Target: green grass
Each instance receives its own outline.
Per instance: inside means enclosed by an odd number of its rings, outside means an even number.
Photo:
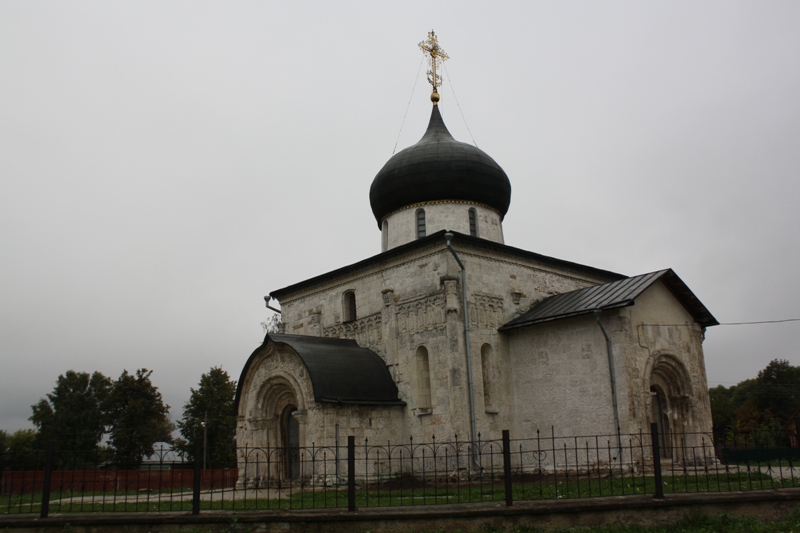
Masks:
[[[713,516],[705,515],[696,515],[680,521],[656,526],[628,525],[620,525],[585,527],[569,527],[547,530],[536,528],[517,528],[503,532],[524,533],[577,533],[795,533],[800,532],[800,510],[796,510],[781,519],[763,522],[753,517],[734,516],[727,513]],[[483,533],[499,533],[505,530],[491,530]]]
[[[787,459],[774,459],[774,460],[755,462],[751,461],[739,462],[732,462],[727,464],[731,466],[748,467],[756,468],[759,467],[769,467],[773,468],[784,467],[788,468],[793,467],[795,468],[800,467],[800,460],[795,459],[791,460]]]
[[[170,501],[173,496],[184,495],[191,495],[191,490],[175,490],[147,493],[140,493],[136,491],[100,492],[52,492],[50,498],[50,513],[73,512],[87,512],[158,511],[191,509],[191,499],[188,500],[188,508],[178,499]],[[26,493],[28,494],[0,495],[0,514],[39,513],[41,509],[42,493]],[[130,503],[119,502],[111,503],[123,498],[137,499]],[[65,500],[80,498],[84,501],[65,502]]]
[[[463,530],[435,529],[430,530],[426,533],[624,533],[800,533],[800,509],[795,511],[777,520],[763,521],[753,517],[736,516],[731,514],[707,515],[695,515],[677,522],[671,522],[656,526],[630,525],[618,525],[583,527],[564,527],[553,529],[518,527],[511,529],[487,529],[483,528]],[[227,525],[210,525],[206,527],[191,526],[179,531],[179,533],[251,533],[256,526],[233,522]]]
[[[502,501],[505,497],[502,479],[492,484],[471,483],[464,481],[456,483],[439,482],[417,483],[415,488],[395,482],[390,486],[362,488],[356,491],[356,504],[357,508],[392,506],[407,506]],[[655,482],[653,477],[636,476],[621,478],[593,478],[571,479],[535,478],[515,481],[512,486],[513,501],[545,500],[627,495],[655,495]],[[181,500],[178,496],[187,497],[188,491],[166,491],[147,493],[51,493],[50,513],[93,512],[136,512],[189,511],[192,507],[191,499]],[[215,492],[213,501],[201,500],[201,510],[226,510],[347,508],[347,492],[342,488],[327,488],[320,490],[306,490],[292,494],[287,492],[279,497],[245,498],[238,492],[235,500],[224,500]],[[800,486],[800,478],[779,482],[760,472],[733,474],[667,476],[663,477],[664,494],[683,493],[740,491]],[[10,496],[0,496],[0,514],[39,513],[41,508],[41,494],[25,494]],[[66,501],[80,496],[81,501]]]

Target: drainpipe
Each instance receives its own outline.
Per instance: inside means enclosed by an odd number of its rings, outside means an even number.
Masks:
[[[455,259],[461,270],[462,305],[463,309],[464,329],[464,337],[466,353],[466,357],[468,381],[468,390],[470,421],[470,426],[472,446],[472,458],[474,466],[480,470],[482,469],[478,459],[476,422],[474,402],[474,390],[470,340],[470,323],[468,313],[467,291],[466,284],[466,269],[456,252],[451,245],[451,241],[454,236],[452,232],[445,233],[446,245],[449,250]]]
[[[597,322],[605,338],[606,344],[609,369],[613,411],[614,421],[618,452],[618,458],[620,458],[621,452],[621,439],[616,386],[615,369],[612,345],[610,338],[600,319],[602,310],[595,308],[594,313]]]
[[[271,295],[266,295],[268,296],[264,296],[265,303],[267,308],[279,314],[283,314],[281,310],[271,306],[270,302],[272,299]]]

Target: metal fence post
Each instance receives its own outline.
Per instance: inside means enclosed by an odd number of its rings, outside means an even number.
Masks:
[[[799,448],[800,446],[800,416],[798,416],[798,417],[794,419],[795,427],[795,443]]]
[[[511,469],[510,436],[509,430],[502,430],[502,435],[504,478],[505,500],[507,506],[512,506],[513,504]]]
[[[348,436],[348,440],[347,444],[348,450],[348,456],[347,460],[348,468],[348,511],[356,511],[355,484],[355,436]]]
[[[193,485],[192,508],[192,514],[197,516],[200,512],[200,499],[201,477],[202,472],[201,467],[201,462],[203,455],[203,449],[202,442],[198,439],[196,439],[194,447],[194,464]]]
[[[52,475],[54,455],[54,442],[50,441],[47,446],[46,453],[42,495],[42,500],[40,514],[40,518],[47,518],[49,513],[49,509],[51,490]]]
[[[662,475],[661,462],[659,444],[659,440],[658,423],[651,423],[651,439],[654,465],[655,485],[655,493],[654,498],[659,499],[663,499],[664,497]]]

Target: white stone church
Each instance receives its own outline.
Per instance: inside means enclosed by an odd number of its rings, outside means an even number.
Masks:
[[[376,442],[425,442],[435,435],[437,440],[498,438],[501,429],[509,429],[513,438],[523,438],[554,426],[564,435],[607,435],[645,431],[656,421],[663,433],[708,432],[712,425],[702,345],[706,328],[719,323],[671,268],[631,277],[519,249],[504,243],[502,223],[511,202],[511,184],[505,172],[490,156],[474,146],[454,140],[446,128],[438,106],[436,57],[433,53],[433,107],[427,130],[420,141],[391,157],[375,177],[368,196],[382,238],[382,253],[272,292],[269,297],[280,302],[283,333],[268,335],[247,361],[240,377],[236,399],[238,416],[237,447],[330,445],[338,433]],[[280,476],[292,477],[290,465]]]

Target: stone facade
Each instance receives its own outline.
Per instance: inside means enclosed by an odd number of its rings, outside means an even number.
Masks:
[[[662,284],[657,283],[644,292],[634,306],[604,312],[599,316],[611,339],[621,433],[649,432],[650,422],[659,422],[654,415],[654,387],[660,388],[666,401],[659,415],[667,417],[666,432],[673,434],[711,432],[711,416],[702,348],[703,331]],[[537,429],[549,431],[553,425],[563,434],[614,434],[614,423],[608,354],[605,339],[595,316],[590,314],[543,324],[509,332],[509,349],[513,379],[510,389],[515,391],[514,434],[526,434]],[[529,401],[531,391],[536,391],[534,402]]]
[[[381,224],[382,236],[382,252],[397,246],[414,241],[417,237],[419,210],[424,211],[425,233],[430,234],[444,230],[450,230],[469,235],[473,235],[494,242],[503,243],[502,218],[498,212],[490,207],[472,202],[460,201],[439,201],[413,204],[388,215]],[[474,217],[471,222],[470,216]]]
[[[470,439],[469,371],[466,358],[460,269],[441,234],[347,268],[278,291],[286,334],[353,339],[378,354],[387,366],[405,406],[352,406],[315,403],[311,385],[301,360],[288,349],[273,346],[263,351],[243,376],[239,413],[238,443],[253,447],[282,445],[281,416],[287,405],[292,405],[299,424],[299,446],[335,446],[337,434],[394,442]],[[456,236],[452,243],[466,268],[476,432],[496,438],[502,429],[510,429],[514,438],[526,438],[555,426],[560,434],[615,434],[607,343],[593,313],[502,332],[498,328],[547,297],[613,281],[618,275],[538,256],[502,245],[488,246],[483,240]],[[711,421],[702,350],[703,330],[663,284],[656,283],[641,295],[633,306],[602,313],[599,318],[611,337],[620,428],[623,433],[647,432],[651,421],[660,421],[668,432],[710,431]],[[356,317],[345,322],[347,292],[354,294]],[[659,409],[654,408],[655,390],[661,395]]]

